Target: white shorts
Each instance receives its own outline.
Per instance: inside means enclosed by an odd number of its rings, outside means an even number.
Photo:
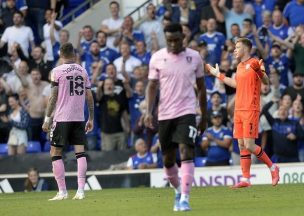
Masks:
[[[9,145],[14,146],[18,146],[23,144],[23,145],[27,146],[28,142],[28,138],[26,130],[24,130],[13,127],[10,131],[9,135],[8,144]]]

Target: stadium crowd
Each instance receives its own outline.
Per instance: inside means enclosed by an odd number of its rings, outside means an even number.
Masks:
[[[221,72],[233,78],[238,63],[234,57],[234,41],[240,37],[247,37],[253,42],[252,56],[263,59],[271,84],[261,86],[261,108],[259,138],[257,142],[275,162],[304,162],[304,117],[303,113],[304,97],[304,15],[304,0],[293,0],[289,1],[273,0],[163,0],[162,5],[156,6],[151,3],[146,7],[146,18],[136,26],[132,16],[120,17],[120,4],[114,1],[108,5],[112,16],[102,21],[99,29],[93,29],[91,25],[79,26],[79,34],[75,50],[77,54],[77,60],[87,71],[91,81],[95,99],[95,130],[87,135],[87,150],[112,151],[135,147],[137,154],[129,158],[127,167],[131,169],[158,167],[163,167],[157,134],[157,122],[154,122],[154,129],[146,128],[143,123],[143,116],[146,112],[145,91],[149,69],[149,62],[152,54],[166,45],[163,29],[170,22],[181,22],[185,36],[184,46],[198,51],[205,63],[213,65],[219,64]],[[0,143],[8,143],[8,155],[26,154],[28,143],[33,142],[39,143],[41,151],[49,151],[49,142],[45,133],[41,130],[47,102],[50,95],[50,72],[53,67],[60,64],[59,53],[60,45],[69,42],[69,32],[57,18],[56,1],[33,1],[5,0],[0,13]],[[233,123],[234,89],[224,85],[206,72],[205,79],[208,96],[208,130],[198,136],[195,162],[197,166],[231,165],[239,163],[239,152],[236,140],[232,139]],[[199,123],[200,114],[197,108],[197,118]]]

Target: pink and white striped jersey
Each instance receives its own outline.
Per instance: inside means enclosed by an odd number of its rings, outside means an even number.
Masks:
[[[201,57],[197,51],[187,48],[182,52],[177,55],[170,53],[168,53],[167,48],[163,48],[152,55],[149,66],[149,74],[148,78],[151,80],[159,80],[160,88],[160,96],[158,112],[158,120],[164,120],[173,119],[188,114],[196,114],[196,100],[195,89],[196,79],[204,76],[203,63]]]
[[[75,63],[70,64],[63,64],[57,67],[52,70],[52,82],[58,83],[58,95],[55,112],[54,119],[55,122],[65,122],[84,121],[84,109],[85,105],[86,89],[90,88],[91,86],[86,70],[82,67]]]

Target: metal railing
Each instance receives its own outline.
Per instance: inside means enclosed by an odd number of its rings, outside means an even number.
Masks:
[[[66,25],[67,24],[70,22],[74,21],[76,17],[83,13],[79,13],[82,9],[83,11],[83,12],[88,9],[92,7],[92,6],[98,2],[100,1],[98,0],[87,0],[82,3],[77,6],[79,7],[77,7],[61,18],[60,19],[61,22]]]

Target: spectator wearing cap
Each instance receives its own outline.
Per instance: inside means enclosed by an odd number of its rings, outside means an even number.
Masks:
[[[216,29],[216,21],[214,18],[210,18],[207,22],[207,32],[203,34],[199,37],[199,41],[204,41],[207,43],[208,51],[209,54],[207,59],[207,63],[214,65],[217,63],[220,63],[222,54],[222,50],[224,49],[225,41],[226,40],[224,35],[220,32],[217,32]]]
[[[210,98],[210,109],[209,107],[207,111],[208,125],[211,126],[212,124],[212,118],[210,118],[215,111],[220,112],[220,113],[222,117],[222,121],[220,122],[224,125],[227,125],[228,119],[227,111],[225,107],[222,106],[222,100],[223,102],[222,96],[218,91],[214,91],[216,92],[211,93]]]
[[[229,165],[230,156],[230,152],[229,149],[232,143],[232,131],[230,130],[222,124],[222,116],[221,112],[217,111],[213,111],[211,115],[211,118],[212,126],[207,129],[203,135],[201,146],[202,149],[207,150],[207,153],[206,166],[218,166]]]
[[[304,75],[301,73],[296,72],[296,73],[293,74],[293,85],[286,88],[283,94],[283,95],[287,94],[291,96],[292,100],[292,101],[296,99],[299,94],[301,97],[302,104],[304,104],[304,82],[303,84],[304,79]]]
[[[284,85],[285,86],[289,86],[288,75],[289,66],[290,60],[288,56],[283,52],[282,51],[280,46],[278,43],[274,43],[272,46],[270,54],[266,61],[266,65],[269,67],[273,67],[275,70],[279,72],[280,76],[280,84]]]

